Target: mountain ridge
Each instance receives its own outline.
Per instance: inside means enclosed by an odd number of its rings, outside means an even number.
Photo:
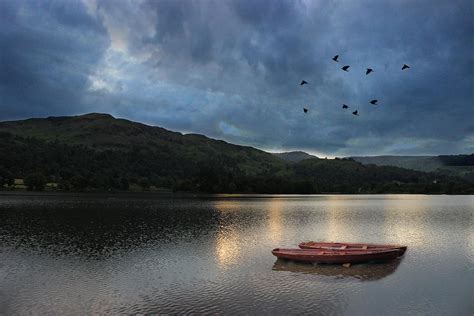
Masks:
[[[287,152],[273,153],[273,155],[282,159],[289,162],[299,162],[306,159],[312,159],[314,158],[319,159],[319,157],[309,154],[303,151],[289,151],[291,152]]]
[[[427,172],[433,172],[440,174],[462,177],[471,181],[474,181],[474,154],[460,154],[456,155],[446,155],[430,156],[426,155],[418,156],[389,155],[373,156],[356,156],[348,157],[363,164],[373,164],[379,166],[393,166],[413,170]]]
[[[467,192],[472,187],[461,179],[392,167],[364,165],[352,159],[322,159],[300,152],[295,154],[310,158],[294,162],[289,162],[270,153],[248,146],[236,145],[197,134],[184,134],[161,128],[114,117],[104,113],[91,113],[87,115],[40,118],[15,121],[0,122],[0,178],[7,187],[12,178],[47,178],[49,182],[57,183],[60,189],[86,190],[123,189],[138,185],[144,188],[152,186],[176,190],[224,193],[313,193],[330,192],[353,193],[373,193],[396,192],[402,193]]]
[[[243,148],[251,148],[267,154],[271,154],[259,149],[249,146],[233,144],[223,140],[213,138],[197,133],[183,133],[169,130],[159,126],[150,125],[122,118],[118,118],[106,113],[98,113],[94,112],[81,115],[69,116],[51,116],[44,118],[32,118],[21,120],[0,121],[0,131],[7,131],[11,132],[14,127],[14,133],[21,136],[32,136],[49,141],[56,140],[68,141],[74,143],[88,145],[111,145],[110,140],[105,144],[102,143],[100,138],[92,140],[81,137],[86,132],[92,131],[96,133],[105,132],[107,137],[111,137],[111,132],[117,133],[125,128],[132,128],[134,132],[130,136],[130,129],[128,132],[129,139],[123,139],[114,144],[121,148],[123,143],[131,144],[136,140],[134,136],[138,136],[140,133],[152,136],[164,137],[165,140],[175,140],[174,137],[182,137],[190,139],[199,139],[203,141],[216,141],[231,146],[235,146]],[[106,122],[107,124],[99,129],[96,125],[86,126],[87,130],[81,130],[80,137],[77,137],[70,131],[76,128],[84,128],[85,123],[90,123],[93,122]],[[67,121],[68,125],[64,125],[64,129],[59,126]],[[19,124],[22,129],[15,129]],[[50,124],[50,130],[45,124]],[[43,124],[39,127],[37,123]]]

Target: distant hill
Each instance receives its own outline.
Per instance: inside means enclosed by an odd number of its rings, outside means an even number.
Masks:
[[[392,167],[364,165],[351,159],[319,159],[303,153],[290,154],[285,157],[310,158],[291,163],[274,155],[251,147],[235,145],[196,134],[183,134],[123,119],[117,119],[107,114],[92,113],[79,116],[38,118],[18,121],[0,122],[0,188],[7,189],[18,188],[12,183],[20,183],[20,178],[28,188],[41,190],[48,183],[48,188],[60,190],[117,190],[163,188],[181,191],[263,193],[323,193],[328,192],[351,193],[465,193],[474,191],[471,184],[458,178]]]
[[[429,156],[380,156],[358,157],[349,157],[364,164],[373,164],[379,166],[392,166],[426,172],[432,172],[440,174],[462,177],[474,182],[474,154],[468,155],[451,155]]]
[[[224,141],[212,139],[198,134],[184,134],[167,130],[161,127],[151,126],[123,119],[118,119],[108,114],[92,113],[79,116],[59,117],[37,118],[18,121],[0,122],[0,130],[9,133],[25,137],[32,137],[49,142],[55,141],[71,145],[83,145],[98,151],[112,150],[127,151],[133,150],[137,151],[144,150],[158,156],[166,161],[172,158],[179,162],[190,161],[197,162],[222,155],[236,163],[235,167],[242,168],[246,174],[253,174],[268,170],[274,166],[283,166],[282,162],[271,154],[251,147],[234,145]]]
[[[364,164],[369,164],[389,166],[394,166],[421,171],[430,172],[434,171],[443,165],[442,161],[436,156],[394,156],[384,155],[382,156],[373,156],[349,157],[355,160]]]
[[[282,159],[289,162],[299,162],[306,159],[319,158],[317,157],[309,154],[305,152],[299,151],[290,151],[292,152],[273,153],[273,155]]]

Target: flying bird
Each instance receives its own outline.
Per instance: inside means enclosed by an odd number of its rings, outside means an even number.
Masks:
[[[345,67],[344,65],[341,69],[344,71],[348,72],[348,68],[351,66],[347,65]]]
[[[344,104],[342,106],[343,109],[347,109],[350,107]]]
[[[308,111],[308,109],[307,108],[303,108],[304,113],[307,113]]]
[[[304,80],[302,80],[300,84],[301,85],[307,84],[309,83]]]
[[[338,62],[338,59],[339,55],[335,55],[332,59],[333,61]]]
[[[374,105],[377,105],[378,100],[374,99],[375,100],[371,100],[370,103]]]
[[[369,68],[367,68],[366,72],[366,76],[367,75],[372,72],[373,72],[373,69]]]
[[[402,70],[409,68],[411,67],[409,66],[405,64],[404,64],[402,68]]]
[[[358,116],[359,116],[357,109],[356,111],[352,112],[353,115]]]

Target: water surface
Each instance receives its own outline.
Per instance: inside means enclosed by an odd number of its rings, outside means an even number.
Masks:
[[[73,195],[29,194],[0,194],[0,314],[32,314],[70,315],[100,313],[223,313],[388,315],[393,314],[470,315],[474,312],[474,196],[384,195],[326,195],[304,196],[260,195],[252,196],[130,195],[79,194]],[[300,264],[276,260],[270,251],[277,247],[293,247],[305,240],[399,243],[409,245],[403,259],[384,264],[364,264],[345,268],[341,266]]]

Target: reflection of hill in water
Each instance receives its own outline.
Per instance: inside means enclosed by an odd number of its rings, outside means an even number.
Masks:
[[[36,195],[21,195],[16,201],[17,205],[10,207],[0,206],[0,254],[3,248],[19,248],[61,256],[68,255],[87,257],[104,258],[118,252],[128,252],[140,249],[162,247],[171,243],[179,243],[183,241],[192,241],[200,238],[219,226],[219,215],[205,199],[174,196],[170,198],[154,195],[148,195],[88,194],[78,194]]]
[[[288,261],[278,259],[274,264],[272,269],[276,271],[287,271],[306,274],[312,274],[326,276],[332,276],[340,278],[355,278],[364,281],[372,281],[381,279],[393,273],[398,267],[402,259],[398,259],[384,263],[378,263],[356,264],[349,267],[343,267],[342,265],[320,264],[311,264]]]

